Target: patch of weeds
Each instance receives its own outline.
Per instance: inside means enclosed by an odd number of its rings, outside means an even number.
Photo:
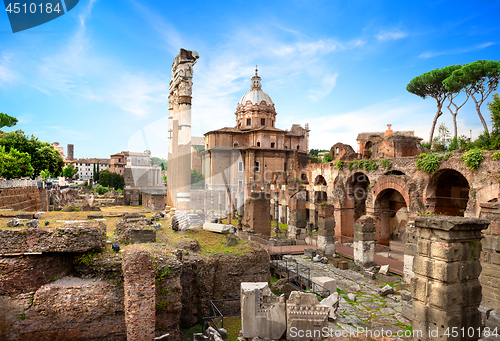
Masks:
[[[168,302],[158,302],[156,305],[156,310],[160,310],[165,308],[172,303]]]
[[[56,281],[60,278],[58,276],[54,276],[53,278],[48,281]]]
[[[20,313],[17,317],[18,319],[23,320],[24,320],[26,316],[24,312],[22,313]]]
[[[169,266],[168,268],[164,268],[157,272],[156,277],[156,279],[158,282],[163,280],[165,277],[169,276],[171,272],[171,268]]]
[[[343,294],[346,295],[347,293],[339,288],[337,288],[337,291],[339,295]]]
[[[79,256],[76,256],[75,258],[78,263],[88,265],[92,263],[93,259],[101,256],[102,254],[99,252],[94,250],[85,253]]]

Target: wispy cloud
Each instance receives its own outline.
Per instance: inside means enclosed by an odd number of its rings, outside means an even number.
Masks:
[[[338,73],[332,75],[328,74],[324,75],[322,78],[321,83],[321,87],[318,91],[318,89],[310,89],[309,92],[310,93],[309,98],[314,102],[315,102],[321,99],[327,95],[333,90],[336,85],[336,81],[338,76]]]
[[[437,52],[429,52],[423,53],[418,57],[421,58],[430,58],[445,55],[463,54],[466,53],[484,49],[491,46],[495,45],[497,43],[491,42],[481,44],[470,47],[453,49]]]
[[[409,35],[408,33],[400,30],[396,30],[394,31],[382,31],[378,33],[375,37],[380,41],[384,41],[399,40],[408,37]]]
[[[0,55],[0,86],[7,83],[11,83],[18,78],[18,74],[14,71],[14,69],[12,61],[12,56],[4,52]]]

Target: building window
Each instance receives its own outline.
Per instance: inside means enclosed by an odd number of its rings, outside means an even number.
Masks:
[[[271,142],[271,148],[275,148],[275,142]]]
[[[299,145],[297,145],[297,150],[299,150]]]
[[[240,144],[238,142],[234,142],[233,146],[236,147]]]
[[[243,188],[243,180],[238,180],[238,188]]]
[[[336,147],[336,155],[340,154],[339,153],[339,147]]]
[[[257,142],[257,147],[260,147],[260,141]]]
[[[288,170],[287,169],[287,164],[285,161],[284,166],[284,171]]]
[[[250,126],[251,124],[251,118],[247,118],[246,123],[247,126]]]
[[[265,126],[265,118],[261,118],[261,126]]]
[[[259,161],[255,161],[254,172],[260,172],[260,163]]]
[[[238,163],[238,172],[243,172],[243,163],[244,162],[240,161]]]

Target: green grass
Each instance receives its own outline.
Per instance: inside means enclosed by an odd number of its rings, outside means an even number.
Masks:
[[[284,230],[288,230],[288,225],[286,224],[278,223],[279,227],[279,229]],[[271,221],[271,227],[273,230],[275,226],[275,222],[273,221]]]

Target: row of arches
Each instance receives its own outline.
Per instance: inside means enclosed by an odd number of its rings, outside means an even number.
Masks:
[[[411,203],[410,190],[407,179],[400,170],[392,170],[379,177],[375,183],[371,184],[368,175],[363,172],[357,172],[351,175],[346,179],[336,179],[336,190],[332,193],[328,193],[325,189],[327,183],[323,175],[317,175],[314,179],[314,203],[320,203],[326,201],[332,202],[338,211],[336,218],[338,227],[343,235],[352,237],[354,224],[360,217],[368,213],[375,217],[376,227],[376,238],[379,244],[388,245],[391,241],[404,242],[405,231],[411,207],[419,206]],[[453,169],[444,169],[432,176],[421,196],[426,212],[443,215],[464,216],[469,200],[469,183],[465,176]],[[310,184],[306,174],[301,174],[301,184]],[[338,189],[341,195],[335,195]],[[343,186],[342,190],[338,186]]]

